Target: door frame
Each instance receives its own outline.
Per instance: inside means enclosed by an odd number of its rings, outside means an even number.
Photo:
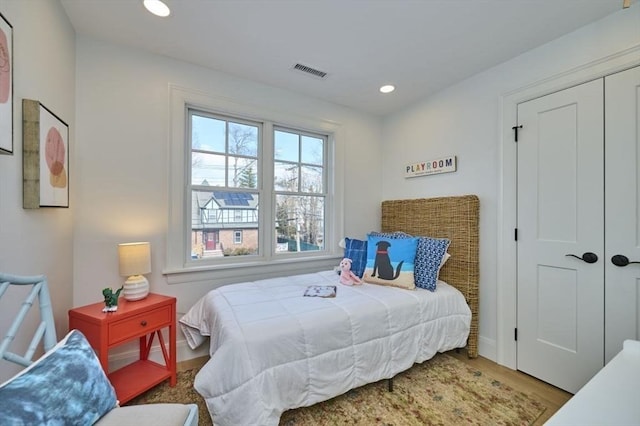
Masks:
[[[539,97],[640,65],[640,44],[633,47],[538,81],[500,95],[499,100],[499,121],[500,147],[497,220],[498,224],[496,268],[497,266],[497,308],[496,359],[497,363],[513,369],[517,369],[517,348],[513,333],[517,324],[517,265],[516,243],[514,239],[514,231],[517,221],[517,155],[512,127],[516,125],[518,104]]]

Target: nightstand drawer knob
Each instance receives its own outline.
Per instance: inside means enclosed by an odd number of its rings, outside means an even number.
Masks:
[[[145,326],[147,325],[147,321],[145,320],[141,321],[141,326]]]

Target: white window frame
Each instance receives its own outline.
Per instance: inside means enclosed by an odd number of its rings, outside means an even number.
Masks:
[[[234,244],[242,244],[243,236],[243,231],[241,230],[234,230]]]
[[[343,185],[345,157],[341,124],[301,115],[297,112],[276,110],[272,104],[256,105],[211,95],[169,84],[169,172],[168,176],[169,210],[167,237],[165,274],[169,284],[208,280],[215,285],[255,279],[259,277],[270,277],[330,269],[337,264],[336,260],[342,257],[342,250],[338,244],[343,235],[344,223],[343,211],[344,199]],[[302,256],[298,253],[283,255],[263,246],[265,238],[259,238],[260,252],[259,256],[239,256],[227,262],[205,262],[189,257],[191,244],[189,206],[191,198],[188,182],[187,156],[190,149],[188,134],[188,107],[219,114],[263,122],[263,138],[269,138],[261,157],[261,165],[267,173],[273,174],[273,126],[283,127],[328,135],[327,164],[327,191],[330,195],[327,199],[324,236],[326,249],[321,252],[309,252]],[[262,181],[260,208],[271,212],[275,202],[275,193],[270,189],[266,191]],[[264,225],[265,215],[260,214],[260,229],[271,233],[270,241],[275,241],[275,227]]]

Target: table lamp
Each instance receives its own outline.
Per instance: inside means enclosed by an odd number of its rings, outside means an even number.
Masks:
[[[149,294],[149,285],[148,281],[143,275],[151,272],[150,257],[150,242],[135,242],[118,244],[119,270],[120,275],[127,278],[124,284],[123,297],[129,301],[134,301],[143,299]]]

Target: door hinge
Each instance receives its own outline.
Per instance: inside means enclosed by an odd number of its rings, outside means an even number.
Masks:
[[[516,228],[514,228],[514,240],[517,241],[518,239],[518,229]]]
[[[517,328],[514,328],[514,339],[515,341],[519,340],[516,338],[518,337]]]
[[[523,128],[523,126],[521,125],[517,126],[513,126],[512,129],[513,131],[514,129],[514,141],[517,142],[518,142],[518,130]]]

